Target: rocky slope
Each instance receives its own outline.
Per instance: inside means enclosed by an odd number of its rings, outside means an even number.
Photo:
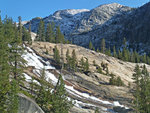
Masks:
[[[111,113],[118,110],[119,113],[129,113],[130,109],[128,108],[132,108],[132,101],[133,97],[131,92],[134,86],[132,78],[133,71],[136,64],[135,63],[125,62],[112,57],[110,57],[100,53],[97,53],[94,51],[89,50],[82,47],[77,46],[75,45],[65,44],[61,47],[63,47],[63,52],[64,60],[66,55],[65,54],[68,48],[71,56],[71,53],[74,48],[75,49],[78,61],[82,58],[80,57],[88,58],[90,67],[88,73],[83,73],[79,71],[75,72],[76,73],[64,70],[63,75],[66,86],[65,86],[70,98],[74,99],[76,103],[74,107],[71,110],[72,113],[79,113],[83,110],[83,113],[93,113],[96,107],[98,107],[101,112],[104,113]],[[28,61],[27,65],[28,69],[25,72],[25,76],[27,81],[30,81],[32,75],[33,76],[38,77],[42,68],[45,67],[46,71],[47,79],[50,79],[54,85],[56,84],[57,80],[60,70],[55,65],[52,59],[53,59],[53,49],[55,45],[59,48],[59,52],[60,51],[61,45],[59,44],[55,44],[43,42],[34,42],[31,46],[27,47],[26,53],[23,56],[24,59]],[[96,63],[100,66],[101,62],[109,64],[108,65],[109,74],[110,73],[112,73],[117,76],[120,76],[123,81],[124,81],[125,85],[124,87],[120,87],[109,85],[109,82],[110,76],[98,73],[96,70],[96,68],[93,63],[94,59]],[[146,65],[149,71],[150,71],[150,66]],[[129,88],[128,85],[130,82],[131,86]],[[142,66],[145,64],[140,64],[138,65]],[[107,71],[103,70],[103,74]],[[48,51],[48,54],[46,54],[46,51]]]

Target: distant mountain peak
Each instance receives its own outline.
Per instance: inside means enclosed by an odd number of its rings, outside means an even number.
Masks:
[[[111,3],[109,4],[105,4],[97,6],[100,7],[107,7],[105,6],[109,7],[116,6],[118,7],[118,6],[122,7],[123,5],[116,3]]]
[[[59,10],[54,13],[53,16],[54,17],[58,19],[61,19],[63,15],[64,16],[73,16],[77,14],[90,11],[91,10],[85,9],[67,9],[63,10]]]
[[[68,14],[74,15],[80,13],[89,11],[91,10],[85,9],[67,9],[62,11],[66,12]]]
[[[104,10],[108,11],[116,10],[122,8],[129,8],[129,7],[121,5],[121,4],[116,3],[112,3],[110,4],[106,4],[100,5],[92,10]],[[111,10],[111,9],[112,9],[113,10]]]

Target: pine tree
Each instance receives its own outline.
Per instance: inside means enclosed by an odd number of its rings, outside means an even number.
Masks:
[[[89,65],[87,57],[86,59],[85,66],[84,70],[87,71],[89,70]]]
[[[135,99],[134,101],[135,109],[137,113],[149,113],[150,111],[150,103],[149,105],[150,101],[150,79],[149,74],[147,70],[145,64],[143,67],[142,71],[140,70],[138,64],[135,68],[135,73],[133,74],[133,78],[135,81],[136,86],[134,94]]]
[[[95,51],[95,47],[93,46],[94,47],[91,49]]]
[[[139,63],[140,61],[139,54],[135,51],[134,50],[135,62],[135,63]]]
[[[50,86],[52,85],[50,83],[46,81],[46,76],[45,69],[43,68],[41,73],[39,81],[40,85],[39,84],[38,88],[36,92],[36,96],[35,99],[38,104],[42,109],[42,111],[43,109],[45,113],[50,113],[51,111],[51,102],[52,96],[50,92],[51,90]]]
[[[21,24],[22,20],[20,15],[18,18],[19,23],[18,24],[19,36],[20,42],[22,42],[22,22]]]
[[[111,53],[110,46],[108,50],[107,48],[105,54],[109,56],[111,56]]]
[[[7,112],[10,113],[17,113],[18,111],[19,100],[18,96],[19,88],[18,82],[14,79],[11,81],[9,94],[8,97],[9,95],[8,101],[9,99],[9,103]]]
[[[8,106],[6,102],[8,99],[8,95],[7,95],[10,89],[9,79],[10,67],[9,69],[8,59],[9,61],[8,56],[8,50],[9,50],[8,46],[8,42],[6,37],[4,37],[4,27],[1,19],[1,15],[0,18],[0,111],[3,113],[7,113]]]
[[[130,61],[130,58],[131,54],[129,50],[130,49],[125,50],[127,51],[127,61]]]
[[[56,34],[55,43],[59,43],[64,42],[64,36],[61,32],[59,25],[56,29]]]
[[[141,88],[140,95],[141,95],[140,100],[140,112],[145,113],[149,113],[150,111],[150,78],[149,74],[145,65],[144,64],[142,71],[143,76],[141,76],[140,85],[140,90]]]
[[[109,81],[109,84],[112,85],[120,86],[124,86],[124,84],[120,77],[115,78],[115,75],[111,73],[110,75],[111,77]]]
[[[28,35],[29,35],[28,40],[28,44],[32,45],[30,44],[32,44],[31,31],[31,22],[29,22]]]
[[[28,44],[32,44],[31,33],[32,32],[27,31],[25,27],[23,27],[22,30],[22,39],[23,41],[27,41]]]
[[[9,61],[10,63],[12,76],[13,76],[15,80],[18,80],[16,81],[20,84],[18,85],[23,85],[23,81],[25,80],[23,73],[23,68],[26,68],[24,67],[25,61],[21,56],[22,55],[24,51],[23,50],[22,42],[20,42],[20,38],[21,39],[23,38],[21,37],[20,36],[15,25],[13,27],[14,31],[14,33],[11,33],[15,35],[12,35],[12,38],[10,44],[11,45],[10,52],[10,56]]]
[[[71,58],[72,62],[71,60],[71,66],[74,71],[76,71],[77,61],[77,59],[76,54],[74,49],[73,48],[72,55],[72,60]]]
[[[123,58],[124,61],[128,61],[128,56],[126,48],[124,46],[122,54]]]
[[[128,61],[132,62],[135,62],[135,57],[134,52],[131,52],[130,55],[130,60]]]
[[[116,49],[114,45],[113,50],[113,57],[117,58],[115,57],[117,57]]]
[[[37,40],[40,41],[45,41],[45,27],[44,22],[45,21],[41,20],[40,21],[37,33]]]
[[[93,49],[93,45],[91,41],[89,43],[89,49],[93,50],[91,49]]]
[[[118,51],[118,58],[121,59],[122,59],[122,53],[119,49]]]
[[[55,46],[54,51],[54,59],[57,64],[61,63],[60,62],[60,58],[59,49],[58,51],[57,46]]]
[[[0,111],[3,113],[16,113],[18,110],[18,98],[19,84],[17,83],[20,83],[18,78],[20,78],[16,76],[21,74],[20,68],[22,68],[21,65],[16,65],[18,64],[17,61],[20,61],[19,63],[23,63],[19,59],[21,55],[21,50],[20,50],[22,43],[22,29],[20,23],[22,22],[19,20],[18,30],[15,23],[14,25],[12,19],[5,18],[3,24],[0,20],[0,99],[1,97],[0,106]],[[13,60],[16,59],[18,60]]]
[[[109,83],[110,85],[114,85],[115,84],[115,80],[114,79],[115,75],[114,74],[110,74],[111,78],[109,79]]]
[[[34,96],[33,94],[35,93],[34,89],[35,91],[36,84],[34,82],[34,77],[31,77],[31,80],[29,84],[30,84],[30,92],[31,96],[35,97]]]
[[[96,51],[96,52],[100,52],[98,47]]]
[[[101,41],[101,52],[104,53],[105,53],[106,48],[105,47],[105,41],[104,37]]]
[[[85,62],[83,56],[80,61],[81,68],[84,70],[84,66]]]
[[[46,34],[46,41],[49,42],[54,42],[55,34],[54,33],[54,29],[53,29],[51,24],[50,23],[47,25]]]
[[[142,57],[142,59],[141,59],[143,63],[147,63],[146,55],[145,53]]]
[[[117,77],[116,81],[116,85],[119,86],[123,86],[124,84],[121,79],[120,77]]]
[[[55,113],[68,113],[68,112],[72,105],[72,101],[68,101],[67,94],[66,89],[65,91],[65,86],[62,76],[60,75],[56,86],[53,92],[52,93],[52,112]]]
[[[66,58],[67,68],[71,69],[70,68],[71,64],[71,57],[69,55],[69,49],[67,49],[66,54]]]

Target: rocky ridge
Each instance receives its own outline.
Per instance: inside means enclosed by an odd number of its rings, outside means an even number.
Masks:
[[[88,47],[89,42],[92,41],[93,45],[95,45],[95,48],[99,48],[100,42],[102,38],[105,38],[107,47],[111,47],[111,48],[115,45],[118,49],[122,47],[122,42],[124,37],[126,38],[129,45],[129,48],[136,50],[141,53],[145,53],[143,52],[149,53],[149,42],[150,44],[149,35],[150,37],[149,31],[149,27],[148,27],[150,23],[148,19],[149,19],[150,15],[149,11],[150,7],[150,3],[148,3],[138,8],[132,8],[115,3],[111,4],[109,4],[101,5],[93,9],[89,10],[84,9],[82,10],[68,9],[70,10],[60,10],[49,16],[44,18],[35,18],[31,20],[32,27],[32,31],[35,32],[37,31],[39,21],[42,19],[45,22],[45,26],[47,23],[55,22],[57,26],[58,25],[59,25],[66,38],[70,40],[74,43],[81,46]],[[28,22],[24,27],[28,27]]]
[[[133,9],[116,3],[112,3],[114,4],[109,4],[101,5],[95,8],[90,10],[86,9],[73,9],[61,10],[57,11],[53,14],[49,16],[42,19],[45,23],[45,24],[54,22],[55,24],[60,26],[61,30],[64,34],[67,39],[72,40],[77,44],[80,45],[86,46],[88,42],[92,39],[93,43],[98,41],[96,40],[100,40],[103,35],[101,32],[102,32],[105,33],[104,31],[109,31],[107,30],[106,30],[108,25],[114,23],[114,21],[118,20],[120,19],[122,14],[126,14],[128,12],[132,10]],[[33,32],[36,32],[38,28],[39,20],[40,22],[41,18],[35,18],[31,20],[31,28]],[[112,27],[110,31],[111,33],[113,28],[113,33],[117,28],[121,26],[119,25]],[[100,30],[102,31],[98,33],[92,32],[95,31],[98,29],[102,29]],[[28,28],[29,23],[23,25]]]

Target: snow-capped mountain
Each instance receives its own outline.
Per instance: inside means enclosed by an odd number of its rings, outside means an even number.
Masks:
[[[34,32],[36,32],[38,28],[38,24],[41,19],[45,22],[45,24],[53,22],[60,26],[61,30],[64,34],[66,39],[72,40],[73,43],[83,46],[88,47],[89,41],[92,41],[93,45],[95,45],[95,48],[99,48],[100,42],[102,38],[105,38],[107,47],[117,46],[117,48],[120,48],[124,37],[126,37],[130,47],[139,51],[138,48],[143,48],[142,51],[147,50],[145,51],[149,51],[149,46],[148,46],[150,41],[148,37],[150,36],[149,31],[149,27],[148,27],[150,22],[148,20],[150,16],[149,10],[150,8],[150,3],[148,3],[141,7],[137,8],[132,8],[115,3],[111,3],[113,4],[109,4],[101,5],[95,8],[90,10],[86,9],[74,9],[60,10],[49,16],[44,18],[35,18],[31,20],[32,30]],[[23,26],[28,27],[28,23]]]
[[[45,23],[45,24],[53,22],[57,25],[59,25],[62,31],[66,36],[68,39],[70,35],[84,33],[82,32],[87,32],[97,28],[98,27],[102,25],[107,21],[113,17],[114,16],[122,13],[127,11],[131,9],[131,8],[123,6],[119,4],[115,3],[111,4],[101,5],[91,10],[85,9],[73,9],[61,10],[57,11],[53,14],[47,17],[43,18],[43,20]],[[41,18],[35,18],[31,20],[32,31],[36,32],[38,28],[38,24]],[[28,23],[24,26],[27,27],[28,27]]]

